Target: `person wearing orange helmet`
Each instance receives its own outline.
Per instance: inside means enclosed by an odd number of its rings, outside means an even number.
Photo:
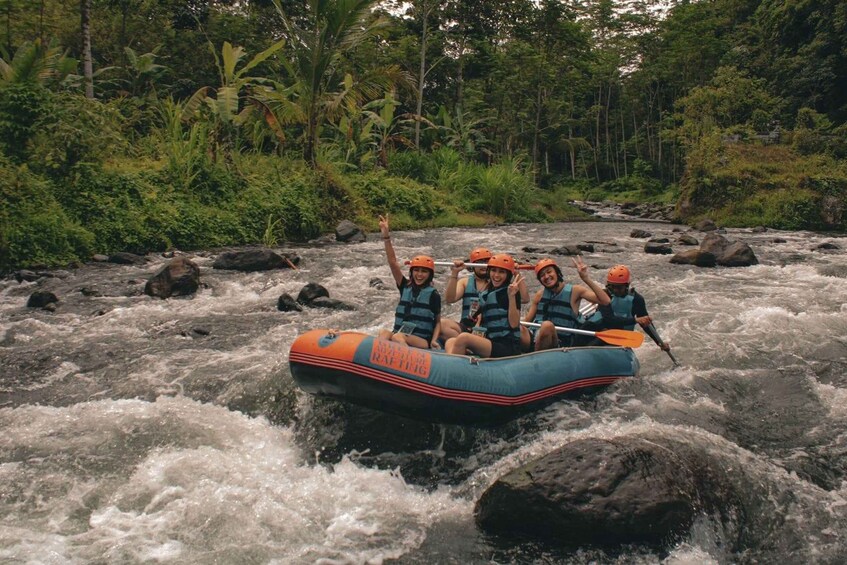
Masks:
[[[610,303],[599,307],[596,313],[585,322],[582,327],[592,331],[598,331],[606,329],[618,329],[633,330],[637,324],[646,329],[652,324],[652,320],[647,310],[644,297],[638,293],[630,286],[632,276],[629,268],[624,265],[615,265],[607,272],[605,293],[610,297]],[[597,340],[589,339],[587,345],[600,344]],[[661,342],[660,347],[665,351],[669,350],[669,346]]]
[[[484,357],[504,357],[520,354],[520,319],[522,274],[517,273],[517,266],[514,259],[509,254],[495,254],[488,261],[489,287],[480,293],[480,310],[473,333],[462,333],[456,337],[449,338],[445,345],[445,352],[453,354],[464,354],[468,352]]]
[[[488,272],[487,267],[466,267],[470,273],[468,277],[459,278],[459,274],[465,266],[464,261],[456,260],[451,268],[451,273],[448,279],[444,299],[448,303],[453,303],[461,300],[461,317],[459,322],[447,319],[442,320],[442,338],[447,339],[458,336],[460,333],[470,331],[474,324],[473,320],[479,308],[479,294],[488,287]],[[483,247],[479,247],[472,250],[469,255],[469,262],[473,264],[487,263],[494,253]]]
[[[394,325],[392,331],[382,330],[378,337],[419,348],[440,348],[439,339],[441,320],[441,296],[432,284],[435,268],[434,259],[425,255],[416,256],[411,260],[408,279],[404,274],[397,260],[390,238],[388,216],[379,216],[379,224],[390,269],[401,295],[395,314]]]
[[[445,339],[458,336],[461,332],[470,332],[476,323],[476,318],[479,311],[480,293],[489,287],[488,266],[478,267],[467,267],[463,261],[457,259],[451,267],[451,273],[448,279],[444,299],[448,303],[454,303],[460,300],[462,308],[459,322],[447,319],[442,319],[441,337]],[[479,247],[472,250],[469,255],[469,263],[474,264],[487,263],[494,254],[488,249],[484,247]],[[520,289],[521,302],[525,302],[530,298],[525,282],[521,278]],[[464,267],[470,272],[469,276],[460,278],[459,275]]]
[[[561,269],[553,259],[541,259],[535,266],[536,277],[543,287],[535,294],[525,317],[525,321],[540,324],[534,334],[524,328],[523,344],[525,349],[529,349],[528,345],[533,344],[536,351],[560,347],[569,347],[574,344],[573,333],[557,331],[555,327],[566,328],[577,328],[580,322],[579,307],[580,300],[607,305],[611,301],[597,282],[592,280],[588,272],[588,266],[577,255],[572,262],[585,286],[565,282]]]

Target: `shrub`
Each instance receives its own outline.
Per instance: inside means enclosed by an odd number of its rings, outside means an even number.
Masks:
[[[16,267],[61,265],[76,261],[89,255],[94,244],[94,235],[68,216],[54,196],[49,182],[34,175],[24,166],[15,166],[5,159],[0,158],[0,268],[5,269]]]
[[[65,177],[80,162],[101,162],[110,156],[121,153],[128,147],[126,141],[120,132],[121,117],[111,106],[76,95],[65,95],[60,97],[56,97],[50,107],[50,111],[42,115],[34,126],[34,132],[30,140],[29,160],[35,170],[53,177]]]
[[[349,180],[353,188],[373,210],[379,213],[391,213],[398,214],[402,213],[416,220],[430,220],[443,211],[439,196],[432,188],[421,184],[411,179],[393,177],[381,172],[375,172],[365,175],[353,177]]]

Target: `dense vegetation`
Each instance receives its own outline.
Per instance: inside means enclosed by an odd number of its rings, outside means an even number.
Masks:
[[[96,253],[203,247],[312,238],[346,217],[373,227],[374,213],[392,212],[395,226],[473,225],[493,221],[545,221],[579,216],[564,203],[571,197],[679,201],[678,212],[687,220],[710,214],[723,224],[845,230],[847,190],[847,5],[839,0],[716,0],[705,2],[578,0],[412,0],[308,0],[0,0],[0,268],[74,261]]]

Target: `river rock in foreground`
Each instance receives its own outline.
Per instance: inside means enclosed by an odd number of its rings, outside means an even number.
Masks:
[[[628,436],[612,439],[587,438],[570,443],[501,477],[484,492],[475,509],[476,520],[480,528],[490,533],[530,537],[561,546],[596,546],[617,547],[623,544],[671,545],[689,530],[694,520],[704,513],[733,524],[735,516],[748,514],[743,507],[744,492],[755,498],[755,486],[732,470],[732,466],[715,460],[694,445],[661,437]]]

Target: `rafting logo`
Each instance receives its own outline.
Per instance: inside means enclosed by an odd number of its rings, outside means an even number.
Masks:
[[[373,341],[373,346],[369,360],[372,365],[391,369],[424,379],[429,377],[431,362],[431,357],[427,352],[386,340],[378,339]]]

